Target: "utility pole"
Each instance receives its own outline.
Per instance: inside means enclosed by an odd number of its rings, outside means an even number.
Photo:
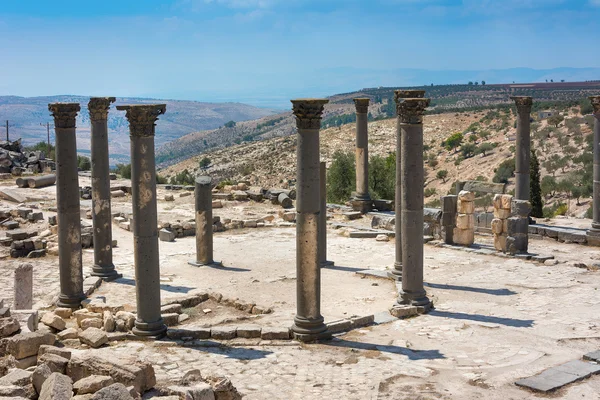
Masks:
[[[9,122],[10,121],[6,120],[6,141],[9,142]]]
[[[41,126],[43,126],[45,125],[47,129],[47,150],[49,153],[50,149],[50,131],[49,122],[45,123],[40,123]]]

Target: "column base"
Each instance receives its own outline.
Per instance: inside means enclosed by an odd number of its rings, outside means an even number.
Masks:
[[[82,293],[79,295],[73,296],[69,296],[62,294],[59,295],[59,298],[56,304],[59,307],[75,309],[77,309],[81,308],[81,301],[82,301],[87,297]]]
[[[369,198],[362,199],[357,197],[351,200],[352,209],[355,211],[358,211],[364,214],[365,213],[372,211],[372,200]]]
[[[418,307],[426,307],[430,306],[431,302],[427,296],[425,291],[418,293],[408,293],[400,290],[399,296],[396,302],[401,305],[410,305]]]
[[[118,273],[113,265],[107,267],[103,267],[95,264],[92,271],[91,276],[100,277],[104,281],[109,282],[118,279],[122,278],[122,274]]]
[[[293,339],[305,342],[314,342],[314,341],[330,339],[332,336],[324,322],[323,316],[317,319],[309,319],[297,316],[294,319],[294,324],[291,328]]]
[[[156,339],[163,337],[166,333],[167,327],[161,317],[159,320],[151,323],[147,323],[136,319],[134,328],[132,330],[133,334],[137,336],[149,337],[158,338]]]
[[[388,277],[396,281],[402,281],[402,264],[400,263],[396,263],[395,261],[394,265],[394,269],[390,271],[388,271]]]
[[[600,246],[600,230],[592,228],[592,229],[586,231],[586,234],[587,244],[593,246]]]
[[[320,262],[320,266],[321,268],[326,267],[334,266],[334,262],[332,261],[327,260],[325,261]]]
[[[216,261],[213,260],[213,261],[207,263],[201,262],[195,260],[191,260],[187,262],[189,263],[187,264],[198,267],[204,266],[221,267],[223,266],[222,262]]]

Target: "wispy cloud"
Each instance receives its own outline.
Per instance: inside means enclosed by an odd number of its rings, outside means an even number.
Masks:
[[[589,0],[589,4],[592,6],[596,7],[600,7],[600,0]]]

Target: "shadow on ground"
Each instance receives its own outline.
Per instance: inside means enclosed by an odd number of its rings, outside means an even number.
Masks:
[[[434,359],[442,359],[447,358],[438,350],[423,350],[409,349],[405,347],[390,345],[380,345],[347,340],[340,338],[335,338],[334,340],[327,342],[323,342],[324,345],[328,345],[334,347],[341,347],[365,350],[375,350],[389,353],[405,355],[411,360],[421,360],[425,359],[429,360]]]
[[[533,326],[534,320],[524,320],[518,319],[489,316],[478,314],[472,314],[435,310],[431,310],[427,315],[439,317],[464,320],[468,320],[495,324],[499,324],[512,327],[524,328]]]
[[[165,284],[161,284],[160,289],[165,291],[172,292],[183,293],[187,293],[192,290],[197,289],[193,287],[182,286],[178,286]],[[119,278],[121,279],[114,280],[113,283],[122,284],[132,286],[136,286],[135,280],[130,278]]]
[[[516,292],[506,288],[502,289],[492,289],[473,287],[442,284],[430,283],[425,282],[424,285],[425,286],[437,289],[441,289],[456,290],[472,292],[494,295],[499,296],[506,296],[518,294]]]

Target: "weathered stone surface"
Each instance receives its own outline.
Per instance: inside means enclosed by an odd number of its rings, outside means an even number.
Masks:
[[[453,239],[454,243],[462,245],[471,246],[474,242],[474,230],[472,229],[461,229],[455,228],[453,232]]]
[[[192,327],[188,329],[169,329],[167,332],[167,338],[173,339],[180,340],[184,338],[197,339],[209,339],[211,336],[211,328]]]
[[[585,360],[593,361],[599,363],[600,363],[600,350],[596,350],[598,351],[591,352],[584,355],[583,358]]]
[[[266,340],[288,340],[290,337],[290,332],[288,328],[270,327],[263,327],[261,331],[261,339]]]
[[[159,240],[162,241],[171,242],[175,241],[176,235],[176,233],[169,230],[162,228],[159,232]]]
[[[126,386],[120,383],[115,383],[96,392],[91,398],[93,400],[134,400]]]
[[[333,321],[329,322],[326,324],[329,332],[332,333],[336,333],[346,331],[352,329],[352,324],[351,320],[347,319],[342,319],[344,320]]]
[[[101,389],[109,386],[113,384],[114,380],[109,376],[96,375],[92,375],[81,379],[74,383],[73,388],[76,394],[80,395],[85,394],[95,393]]]
[[[12,308],[16,310],[27,310],[32,309],[33,303],[33,265],[26,263],[19,265],[15,270],[14,275],[15,287],[13,307]]]
[[[596,374],[600,372],[600,365],[590,363],[578,360],[575,360],[556,367],[550,368],[535,376],[518,380],[515,384],[519,386],[526,387],[535,391],[547,392],[555,390],[563,386],[588,377],[592,374]]]
[[[475,193],[469,191],[463,190],[459,192],[458,196],[458,200],[460,201],[464,201],[471,202],[475,200]]]
[[[35,389],[36,393],[40,393],[43,384],[50,375],[54,372],[59,372],[57,371],[52,371],[49,366],[45,364],[41,364],[36,367],[31,376],[31,381]]]
[[[41,345],[38,351],[38,357],[40,357],[44,355],[45,354],[55,354],[64,358],[68,360],[70,360],[71,356],[71,351],[65,348],[62,348],[54,346],[46,345]]]
[[[18,334],[8,339],[7,347],[7,351],[17,359],[20,359],[38,354],[39,347],[44,344],[49,345],[53,345],[56,339],[54,335],[49,333],[44,334],[33,332]]]
[[[241,400],[242,396],[233,385],[229,379],[224,377],[218,376],[208,376],[206,379],[209,384],[211,385],[215,395],[215,400]]]
[[[143,393],[156,385],[156,380],[153,367],[150,363],[137,360],[135,357],[125,356],[118,358],[114,357],[110,359],[102,357],[98,355],[88,355],[73,356],[67,367],[68,374],[72,377],[75,382],[85,377],[92,375],[107,375],[112,377],[114,381],[127,386],[134,386],[137,393]]]
[[[67,400],[71,399],[73,394],[72,379],[67,376],[54,371],[43,383],[40,393],[39,400]]]
[[[54,372],[59,372],[63,374],[66,372],[66,367],[69,361],[69,359],[60,356],[55,354],[47,353],[39,357],[37,361],[38,365],[44,364],[48,365],[50,369]]]
[[[106,310],[103,314],[103,327],[104,331],[109,332],[114,332],[116,328],[115,318],[111,312],[112,311]]]
[[[83,310],[78,310],[73,313],[73,315],[76,319],[79,327],[80,325],[81,327],[81,322],[84,320],[92,318],[102,319],[102,314],[100,313],[95,313],[90,311],[86,309],[81,309]]]
[[[78,330],[74,328],[68,328],[58,333],[57,336],[59,340],[73,339],[77,339],[78,337]]]
[[[502,219],[506,219],[510,217],[511,215],[511,213],[509,209],[502,209],[494,208],[494,217],[497,218]]]
[[[181,314],[182,312],[182,308],[183,308],[181,304],[169,304],[161,307],[161,314],[174,313]]]
[[[458,214],[457,217],[456,223],[456,227],[459,229],[474,229],[474,218],[473,214]]]
[[[66,322],[60,317],[54,313],[50,312],[46,312],[42,317],[40,321],[41,322],[47,326],[57,330],[57,331],[61,331],[65,329],[66,327]]]
[[[215,394],[212,387],[208,384],[203,382],[200,382],[193,385],[195,386],[172,386],[168,388],[169,393],[176,395],[187,400],[216,400]]]
[[[494,238],[494,246],[496,250],[501,251],[506,251],[506,242],[507,236],[503,234],[499,235],[495,235]]]
[[[474,212],[475,207],[474,205],[474,201],[466,201],[458,199],[457,206],[457,211],[458,213],[469,214],[473,214]]]
[[[0,318],[0,338],[8,337],[19,331],[20,325],[16,318],[12,317],[5,318]]]
[[[71,317],[73,312],[73,309],[60,307],[58,307],[54,310],[54,314],[55,314],[64,319],[67,319]]]
[[[179,314],[175,313],[169,313],[167,314],[162,314],[163,322],[168,326],[173,326],[178,324],[178,322]]]
[[[502,220],[498,218],[494,218],[491,223],[492,234],[493,233],[497,235],[501,234],[503,231],[503,227],[504,223],[503,220]]]
[[[94,348],[97,348],[107,343],[108,339],[106,332],[98,328],[94,327],[90,327],[79,333],[79,338],[81,342],[90,346]]]
[[[11,310],[11,316],[17,319],[21,327],[21,333],[34,332],[38,330],[38,310]]]
[[[213,327],[211,330],[211,336],[213,339],[222,340],[227,340],[234,339],[236,336],[236,327],[233,327],[223,326],[221,327]]]
[[[24,386],[30,382],[32,374],[32,372],[27,371],[20,369],[14,369],[5,376],[0,378],[0,387],[5,386]]]
[[[82,330],[86,330],[89,328],[93,328],[102,329],[104,325],[102,319],[100,318],[88,318],[83,320],[82,319],[80,326]]]
[[[237,333],[237,337],[242,338],[260,338],[261,336],[261,327],[257,325],[245,325],[241,326],[238,326],[236,331]]]

